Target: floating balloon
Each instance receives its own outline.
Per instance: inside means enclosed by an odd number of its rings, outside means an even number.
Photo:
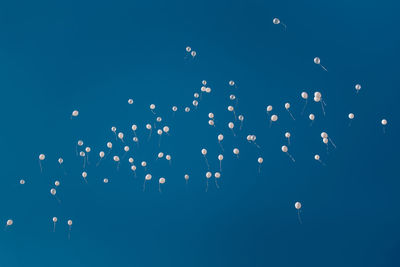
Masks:
[[[184,178],[187,185],[189,180],[189,175],[187,174],[186,175],[185,173]]]
[[[235,111],[233,106],[228,106],[227,110],[228,108],[228,112],[229,111],[233,113],[235,121],[237,120]]]
[[[219,162],[220,164],[219,163],[220,167],[220,172],[222,172],[222,162],[223,158],[224,158],[222,154],[219,154],[218,157]]]
[[[224,151],[221,141],[222,142],[224,138],[225,137],[221,134],[219,134],[217,138],[218,140],[219,145],[222,151]]]
[[[351,123],[355,116],[353,113],[349,113],[348,115],[349,121],[349,128],[351,125]]]
[[[261,166],[263,162],[263,158],[261,157],[260,156],[257,160],[259,164],[258,171],[259,174],[261,171]]]
[[[20,179],[20,184],[23,185],[25,184],[25,180],[24,179]]]
[[[196,58],[194,57],[198,54],[197,53],[196,51],[192,51],[191,54],[192,58]]]
[[[74,110],[71,115],[71,120],[72,118],[73,117],[77,117],[79,115],[79,111],[78,110]]]
[[[54,184],[55,184],[56,188],[57,187],[61,184],[60,183],[57,179]]]
[[[133,99],[128,99],[128,104],[131,105],[133,104]]]
[[[119,156],[115,155],[113,158],[114,162],[118,163],[117,164],[117,172],[119,169],[120,164],[120,160]]]
[[[192,50],[190,46],[187,46],[186,48],[186,52],[191,52],[191,50]]]
[[[327,70],[321,63],[321,61],[319,57],[315,57],[314,59],[314,63],[318,65],[320,65],[323,70],[327,71]]]
[[[358,93],[361,89],[361,85],[360,84],[356,84],[355,87],[357,95]]]
[[[103,183],[107,184],[109,181],[109,179],[108,178],[104,178],[103,181]]]
[[[160,179],[159,177],[159,191],[161,194],[161,185],[165,184],[166,181],[165,178],[161,177]]]
[[[105,152],[104,151],[100,151],[99,154],[100,159],[99,160],[97,164],[96,163],[96,167],[97,165],[98,167],[101,161],[104,157],[105,156]]]
[[[302,110],[301,115],[303,115],[307,105],[308,101],[308,94],[307,92],[303,92],[302,91],[301,96],[305,101],[305,103]]]
[[[272,105],[268,105],[266,109],[267,115],[268,117],[269,115],[269,113],[273,110],[273,106]]]
[[[314,101],[318,103],[319,102],[321,103],[321,107],[323,112],[324,117],[325,115],[325,108],[323,108],[327,105],[326,104],[323,100],[322,98],[322,94],[319,92],[315,92],[314,95]]]
[[[208,180],[212,177],[212,173],[208,171],[207,173],[206,171],[206,192],[208,192],[209,182]]]
[[[52,219],[53,223],[53,232],[55,232],[56,228],[56,224],[58,220],[58,218],[57,217],[53,217]]]
[[[118,137],[124,144],[124,134],[121,132],[118,133]]]
[[[146,124],[146,129],[149,130],[148,140],[150,140],[152,132],[152,128],[151,124]]]
[[[289,110],[291,105],[289,105],[291,104],[287,102],[286,104],[285,102],[285,108],[288,112],[290,116],[291,116],[294,121],[295,119],[293,115],[290,111],[291,110]]]
[[[270,122],[269,127],[271,127],[272,123],[277,121],[278,120],[278,116],[276,115],[272,115],[270,118]]]
[[[278,25],[279,25],[279,24],[283,26],[286,31],[287,26],[283,23],[281,22],[279,18],[274,18],[273,20],[273,24]]]
[[[87,178],[87,172],[83,171],[85,172],[82,172],[81,176],[82,174],[82,177],[87,184],[88,182],[86,178]]]
[[[52,196],[53,195],[59,203],[61,203],[60,199],[56,196],[56,191],[57,193],[56,189],[52,188],[51,188],[50,192]]]
[[[244,117],[243,115],[239,115],[238,118],[240,122],[240,126],[239,130],[242,130],[243,125]]]
[[[186,113],[190,112],[190,108],[189,107],[185,107],[185,112],[188,112]]]
[[[229,81],[229,86],[233,87],[234,85],[235,87],[235,82],[232,80]]]
[[[152,175],[150,174],[146,174],[143,186],[143,193],[145,191],[146,185],[146,181],[150,181],[152,179]]]
[[[300,215],[302,204],[300,202],[296,202],[295,205],[295,207],[298,212],[298,219],[300,224],[302,224],[301,216]]]
[[[131,168],[132,172],[133,171],[135,179],[137,177],[136,172],[137,167],[134,165],[132,165]]]
[[[325,166],[325,163],[322,162],[319,155],[317,153],[314,157],[315,160],[319,162],[324,166]]]
[[[13,221],[12,219],[8,219],[6,223],[6,227],[12,226],[14,222]]]
[[[285,135],[286,139],[287,137],[288,142],[288,146],[290,146],[290,139],[291,135],[290,132],[286,132]]]
[[[238,148],[234,148],[233,151],[233,152],[237,157],[238,159],[239,157],[239,149]]]
[[[218,172],[217,171],[214,175],[215,179],[215,184],[217,189],[221,188],[220,187],[218,183],[219,178],[220,180],[221,174]]]
[[[328,145],[328,142],[326,142],[326,140],[329,141],[336,150],[336,146],[335,144],[332,140],[328,135],[326,132],[322,132],[321,134],[321,138],[323,138],[323,142]]]
[[[311,121],[310,125],[311,127],[315,119],[315,115],[313,114],[309,114],[309,118]]]
[[[171,166],[171,156],[170,155],[166,155],[166,159],[169,163]]]
[[[72,224],[73,224],[72,220],[68,220],[67,223],[69,228],[68,233],[68,240],[70,240],[71,232],[72,228]]]
[[[281,147],[282,152],[286,153],[293,162],[295,162],[295,160],[291,154],[289,154],[288,149],[288,147],[284,145],[284,146]]]
[[[201,151],[201,153],[204,157],[206,165],[207,165],[207,169],[209,170],[210,168],[207,158],[206,154],[207,156],[207,149],[203,148]]]
[[[163,132],[160,128],[159,130],[158,128],[157,133],[159,135],[159,139],[158,146],[159,148],[161,144],[161,137]]]
[[[156,107],[155,104],[151,104],[150,107],[150,111],[155,115],[156,115],[155,110]]]
[[[116,134],[117,129],[114,125],[113,127],[112,125],[111,130],[114,134],[116,141],[117,139],[117,132]]]
[[[41,173],[43,172],[42,161],[46,160],[45,159],[45,154],[40,154],[39,157],[39,165]]]
[[[234,131],[234,123],[233,122],[229,122],[228,124],[228,128],[231,129],[232,132],[235,137],[236,135]]]
[[[386,119],[382,119],[381,122],[384,135],[386,131],[387,120]]]

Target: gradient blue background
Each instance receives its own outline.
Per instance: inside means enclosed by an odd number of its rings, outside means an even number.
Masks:
[[[116,3],[108,1],[2,1],[0,5],[0,106],[1,126],[0,223],[12,217],[15,225],[0,233],[0,266],[330,266],[400,266],[400,188],[398,156],[399,117],[397,108],[399,96],[399,4],[395,1],[124,1]],[[82,164],[75,156],[75,143],[79,138],[92,147],[91,161],[113,136],[109,128],[114,125],[132,139],[131,123],[138,124],[142,147],[134,152],[136,164],[147,159],[154,177],[164,176],[168,179],[161,195],[155,178],[149,183],[145,194],[141,191],[145,172],[140,167],[135,180],[125,162],[117,173],[110,161],[97,169],[89,166],[88,185],[81,180]],[[173,156],[172,169],[165,161],[153,163],[158,150],[156,138],[146,145],[144,125],[154,119],[147,106],[151,103],[157,104],[157,111],[171,128],[171,136],[162,140],[162,151]],[[225,157],[220,191],[211,182],[209,192],[205,193],[205,165],[199,150],[206,146],[213,173],[218,167],[216,134],[225,133]],[[327,104],[327,116],[323,119],[319,105],[310,102],[308,112],[316,113],[317,119],[310,129],[308,119],[299,115],[303,103],[299,93],[321,91]],[[245,126],[239,137],[234,139],[225,125],[233,118],[226,110],[231,91],[239,98],[238,113],[245,114]],[[211,95],[204,95],[197,111],[190,114],[179,112],[172,118],[171,105],[177,105],[181,110],[193,101],[193,93],[198,91],[204,78],[213,90]],[[292,133],[291,153],[296,159],[295,165],[279,149],[286,141],[283,135],[286,130]],[[319,135],[326,130],[339,147],[328,155]],[[275,107],[280,120],[270,130],[265,114],[265,107],[270,104]],[[60,206],[48,193],[55,179],[62,181],[58,193],[62,202]],[[256,134],[262,151],[248,144],[244,138],[248,134]],[[199,53],[195,60],[184,61],[187,44]],[[207,112],[215,112],[218,131],[207,125]],[[295,201],[301,201],[303,224],[299,224],[294,206]],[[63,156],[68,176],[64,178],[57,163],[58,156]],[[296,121],[292,121],[282,106],[290,101]],[[73,221],[71,240],[67,240],[66,221],[70,217]],[[330,72],[324,72],[312,62],[317,55]],[[44,173],[40,174],[37,157],[45,152]],[[277,16],[288,26],[287,31],[271,22]],[[328,165],[324,168],[312,159],[317,152]],[[261,176],[257,172],[257,158],[265,157]],[[240,147],[240,159],[235,161],[231,152],[234,146]],[[78,119],[70,121],[70,113],[76,107],[81,113]],[[52,216],[59,217],[56,233],[52,233]],[[384,117],[389,120],[385,135],[379,121]],[[347,115],[355,112],[356,118],[349,129]],[[238,83],[237,90],[226,85],[231,78]],[[354,86],[358,82],[363,87],[356,97]],[[186,188],[183,176],[190,173],[190,183]],[[28,182],[24,187],[17,183],[22,177]],[[127,98],[135,99],[135,105],[127,105]],[[105,176],[111,180],[107,186],[101,182]]]

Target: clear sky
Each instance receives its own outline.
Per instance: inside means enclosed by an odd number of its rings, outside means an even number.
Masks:
[[[399,4],[395,1],[146,1],[22,1],[0,2],[0,165],[0,225],[13,218],[15,224],[0,231],[0,267],[29,266],[119,266],[255,266],[400,266],[400,232],[398,160],[399,113],[397,109],[399,96]],[[206,164],[200,150],[205,147],[212,174],[219,170],[218,153],[224,153],[218,190],[213,177],[206,192]],[[87,183],[82,179],[83,161],[76,154],[76,143],[80,139],[90,148]],[[212,93],[202,95],[197,110],[192,106],[193,94],[200,91],[202,79],[207,81]],[[148,141],[147,123],[154,125],[155,117],[148,108],[152,102],[156,105],[156,114],[164,119],[152,131],[152,138]],[[105,150],[108,140],[114,143],[113,150],[97,169],[98,151]],[[270,127],[265,110],[271,104],[280,119]],[[288,131],[292,134],[289,152],[295,159],[295,164],[280,148],[288,143],[283,134]],[[321,92],[326,105],[324,118],[320,105],[312,100],[315,91]],[[242,131],[227,105],[234,105],[236,115],[243,114],[245,118]],[[319,135],[326,131],[337,147],[330,145],[328,152]],[[170,134],[161,136],[161,147],[155,130],[165,125],[170,127]],[[125,133],[125,144],[115,140],[111,126]],[[133,144],[131,124],[138,124],[139,146]],[[309,93],[306,114],[300,115],[305,102],[300,96],[302,90]],[[57,193],[60,203],[49,193],[56,179],[60,181]],[[165,159],[155,161],[159,151],[172,155],[171,166]],[[245,140],[248,134],[256,134],[259,148]],[[130,168],[127,157],[133,157],[137,166],[136,178]],[[296,200],[302,203],[300,225],[294,205]],[[146,172],[154,175],[143,193],[143,183]],[[195,58],[187,57],[185,46],[189,46],[198,53]],[[208,112],[215,113],[215,128],[208,125]],[[111,159],[115,154],[123,158],[119,170]],[[47,154],[40,173],[38,158],[39,153]],[[158,177],[166,177],[161,194],[158,190]],[[216,139],[219,133],[224,135],[222,152]],[[295,122],[283,107],[289,101]],[[64,157],[65,176],[57,161],[58,157]],[[328,72],[312,62],[318,56]],[[69,241],[67,219],[74,220]],[[307,117],[311,112],[317,117],[311,127]],[[235,122],[235,137],[227,126],[230,121]],[[384,117],[389,121],[384,133],[380,122]],[[276,16],[288,27],[272,24]],[[319,154],[326,167],[314,160],[314,154]],[[75,108],[81,112],[72,121],[70,115]],[[264,160],[259,174],[257,159],[260,155]],[[54,234],[52,216],[59,217]],[[231,152],[236,146],[240,151],[238,159]],[[123,145],[132,148],[124,158]],[[237,104],[229,100],[230,93],[238,98]],[[349,128],[349,112],[356,114]],[[228,80],[235,80],[237,87],[229,87]],[[147,171],[139,164],[144,160],[148,162]],[[355,84],[361,84],[362,88],[356,95]],[[191,175],[188,184],[184,180],[184,173]],[[171,109],[174,104],[179,108],[175,115]],[[189,105],[192,112],[182,112]],[[128,98],[135,100],[128,106]]]

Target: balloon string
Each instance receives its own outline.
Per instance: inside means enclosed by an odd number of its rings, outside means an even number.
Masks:
[[[326,115],[323,102],[321,102],[321,105],[324,117]]]
[[[292,155],[287,152],[286,151],[287,154],[294,163],[295,161],[295,160]]]
[[[332,140],[332,139],[328,137],[329,140],[336,150],[336,145],[335,144]]]
[[[205,160],[208,170],[210,169],[210,165],[209,164],[206,156],[204,155]]]
[[[302,224],[302,222],[300,214],[300,210],[298,210],[298,219],[300,224]]]
[[[293,120],[295,120],[294,116],[292,114],[288,108],[287,110]]]
[[[304,113],[307,106],[307,98],[305,101],[305,104],[302,110],[301,115],[302,117]]]
[[[217,189],[221,188],[220,187],[218,184],[218,180],[216,178],[215,180],[215,184]]]

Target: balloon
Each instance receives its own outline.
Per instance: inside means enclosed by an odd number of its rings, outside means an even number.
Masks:
[[[281,24],[285,29],[286,31],[287,26],[281,22],[279,18],[274,18],[273,20],[273,24],[277,25]]]
[[[187,185],[189,179],[189,175],[187,173],[186,175],[185,173],[184,178],[186,182]]]
[[[288,141],[288,145],[290,145],[290,139],[291,135],[290,132],[286,132],[285,134],[285,138],[286,137]]]
[[[72,113],[72,117],[77,117],[79,115],[79,111],[78,110],[74,110]]]
[[[25,180],[23,179],[21,179],[20,182],[21,185],[24,185],[25,184]]]
[[[107,146],[110,150],[112,147],[112,143],[111,142],[107,142]]]
[[[327,71],[327,70],[322,64],[321,66],[321,61],[319,57],[315,57],[314,59],[314,63],[318,65],[320,65],[323,70]]]
[[[159,180],[160,185],[161,184],[164,184],[165,182],[165,178],[161,177]]]
[[[361,85],[360,84],[356,84],[355,87],[357,94],[361,89]]]
[[[381,124],[385,126],[386,124],[387,126],[387,120],[386,119],[382,119],[381,122]]]
[[[285,102],[285,108],[288,112],[290,116],[291,116],[294,121],[295,119],[293,115],[290,111],[289,109],[291,105],[289,105],[291,104],[287,102],[286,104]]]
[[[193,58],[197,55],[196,51],[193,51],[192,50],[191,55]]]
[[[268,105],[266,109],[267,111],[268,112],[269,112],[273,110],[273,106],[269,105]]]
[[[233,152],[237,157],[238,159],[239,157],[239,149],[238,148],[234,148],[233,151]]]
[[[308,99],[308,93],[306,92],[302,92],[301,95],[302,98],[304,99]]]
[[[207,151],[204,147],[201,151],[201,152],[204,157],[207,167],[207,169],[210,169],[210,165],[209,165],[207,157],[206,158]]]
[[[53,196],[56,195],[56,189],[52,188],[50,191],[50,192]]]
[[[291,154],[289,154],[288,149],[288,147],[284,145],[284,146],[281,147],[282,152],[286,153],[293,162],[295,162],[295,160]]]
[[[349,113],[348,116],[348,118],[352,120],[353,118],[354,120],[354,114],[353,113]]]
[[[298,210],[300,210],[302,205],[300,202],[296,202],[295,204],[295,208]]]
[[[223,158],[224,158],[222,154],[220,154],[219,153],[218,158],[220,165],[220,172],[222,172],[222,162]]]
[[[103,183],[108,183],[109,182],[108,178],[104,178],[103,181]]]
[[[63,158],[60,157],[58,160],[59,164],[62,164],[63,162]]]
[[[131,156],[128,160],[130,164],[131,162],[131,165],[134,161],[134,160]]]
[[[58,218],[57,217],[53,217],[52,219],[53,223],[53,232],[55,232],[56,226],[56,222],[57,224]]]
[[[186,49],[187,52],[191,52],[191,47],[189,46],[187,46]]]
[[[9,226],[13,225],[13,220],[12,219],[8,219],[6,223],[7,226]]]
[[[185,112],[190,112],[190,108],[189,107],[185,107]]]
[[[73,223],[72,220],[68,220],[68,222],[67,222],[69,226],[72,226]]]
[[[128,104],[131,104],[129,105],[133,104],[133,99],[128,99]]]
[[[177,106],[173,106],[172,109],[175,113],[178,109]]]
[[[213,113],[209,113],[208,116],[210,119],[214,119],[214,114]]]
[[[229,83],[230,86],[234,86],[235,84],[236,83],[232,80],[230,80]]]
[[[45,155],[44,154],[40,154],[39,156],[39,160],[43,161],[45,159]]]
[[[272,115],[271,117],[271,121],[274,122],[276,122],[278,120],[278,116],[276,115]]]
[[[61,184],[60,183],[57,179],[54,184],[55,184],[56,188],[57,187]]]

